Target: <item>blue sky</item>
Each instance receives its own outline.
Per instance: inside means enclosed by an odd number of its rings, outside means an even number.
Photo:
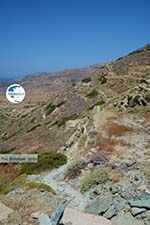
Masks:
[[[126,54],[130,51],[143,46],[150,41],[150,0],[61,0],[0,0],[0,78],[13,78],[32,73],[45,71],[49,72],[54,71],[58,71],[67,68],[84,67],[92,64],[109,61]]]

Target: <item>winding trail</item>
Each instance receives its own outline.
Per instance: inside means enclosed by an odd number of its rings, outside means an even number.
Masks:
[[[65,176],[68,166],[72,161],[72,157],[77,151],[78,146],[78,142],[75,142],[67,152],[66,150],[66,154],[68,158],[68,163],[43,175],[29,175],[27,179],[29,181],[33,181],[46,184],[50,186],[51,188],[55,190],[56,194],[57,194],[64,198],[65,201],[67,201],[67,205],[72,208],[84,209],[85,207],[89,202],[88,198],[76,190],[69,184],[64,181]],[[71,140],[73,139],[73,135],[70,139]]]

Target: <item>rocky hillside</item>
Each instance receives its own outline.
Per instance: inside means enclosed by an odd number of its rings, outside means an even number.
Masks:
[[[43,211],[50,214],[55,206],[60,202],[67,201],[68,207],[80,209],[89,213],[103,216],[111,221],[115,225],[125,225],[129,224],[142,225],[149,225],[150,217],[150,115],[150,44],[112,62],[106,64],[96,65],[83,69],[68,70],[54,74],[42,73],[26,77],[16,81],[23,85],[26,91],[26,98],[22,104],[16,105],[9,104],[4,96],[6,85],[0,86],[0,153],[39,153],[41,162],[38,166],[30,165],[0,165],[1,202],[14,210],[9,221],[4,220],[3,224],[38,224],[38,215]],[[26,199],[28,195],[32,196],[33,202]],[[38,201],[39,207],[35,207],[34,201]],[[41,204],[46,206],[40,208]]]

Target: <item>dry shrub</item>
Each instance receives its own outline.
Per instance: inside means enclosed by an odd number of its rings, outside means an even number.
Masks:
[[[107,155],[108,153],[108,155],[113,152],[114,148],[118,142],[117,140],[110,137],[102,137],[101,135],[100,140],[100,147],[99,148],[100,152],[101,152]]]
[[[14,175],[12,174],[16,175],[15,174],[20,172],[20,169],[18,165],[14,164],[1,164],[0,167],[0,175],[4,175],[9,174]]]
[[[67,169],[66,176],[68,179],[73,179],[77,177],[81,174],[82,169],[83,169],[85,168],[87,164],[84,160],[80,159],[78,160],[73,162],[73,163],[69,165]]]
[[[0,166],[0,194],[4,194],[8,193],[10,189],[10,185],[14,178],[19,174],[20,170],[18,166],[16,165],[7,164],[3,164],[1,165]]]
[[[124,126],[126,125],[121,125],[116,123],[112,123],[108,128],[107,131],[109,136],[111,137],[112,136],[116,136],[116,137],[124,135],[126,132],[130,132],[134,130],[130,127]]]
[[[145,112],[143,115],[146,120],[150,120],[150,112]]]
[[[109,177],[112,182],[115,183],[120,181],[123,175],[123,171],[122,170],[117,168],[118,169],[113,169],[111,175],[110,173],[110,177]]]
[[[97,168],[92,171],[90,171],[83,177],[82,178],[80,182],[80,191],[83,193],[90,190],[90,189],[95,187],[100,184],[101,185],[106,184],[109,180],[109,176],[111,170],[113,170],[109,167],[105,167],[101,168]]]

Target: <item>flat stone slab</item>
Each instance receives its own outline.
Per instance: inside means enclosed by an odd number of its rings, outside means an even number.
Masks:
[[[0,202],[0,221],[7,219],[10,213],[11,214],[13,211],[13,209],[9,208]]]
[[[144,212],[145,211],[147,210],[144,208],[140,208],[134,207],[132,208],[131,209],[131,213],[134,217],[135,216],[139,214]]]
[[[91,214],[86,213],[84,212],[69,208],[66,208],[64,212],[63,219],[62,217],[62,222],[65,224],[69,223],[73,225],[112,225],[111,221],[104,218],[104,217]]]
[[[150,209],[150,199],[142,199],[140,200],[133,200],[129,201],[129,203],[131,206],[132,207],[136,207]]]
[[[114,218],[112,220],[113,225],[144,225],[144,222],[138,220],[129,213],[123,214],[125,213],[121,213],[121,214]]]

